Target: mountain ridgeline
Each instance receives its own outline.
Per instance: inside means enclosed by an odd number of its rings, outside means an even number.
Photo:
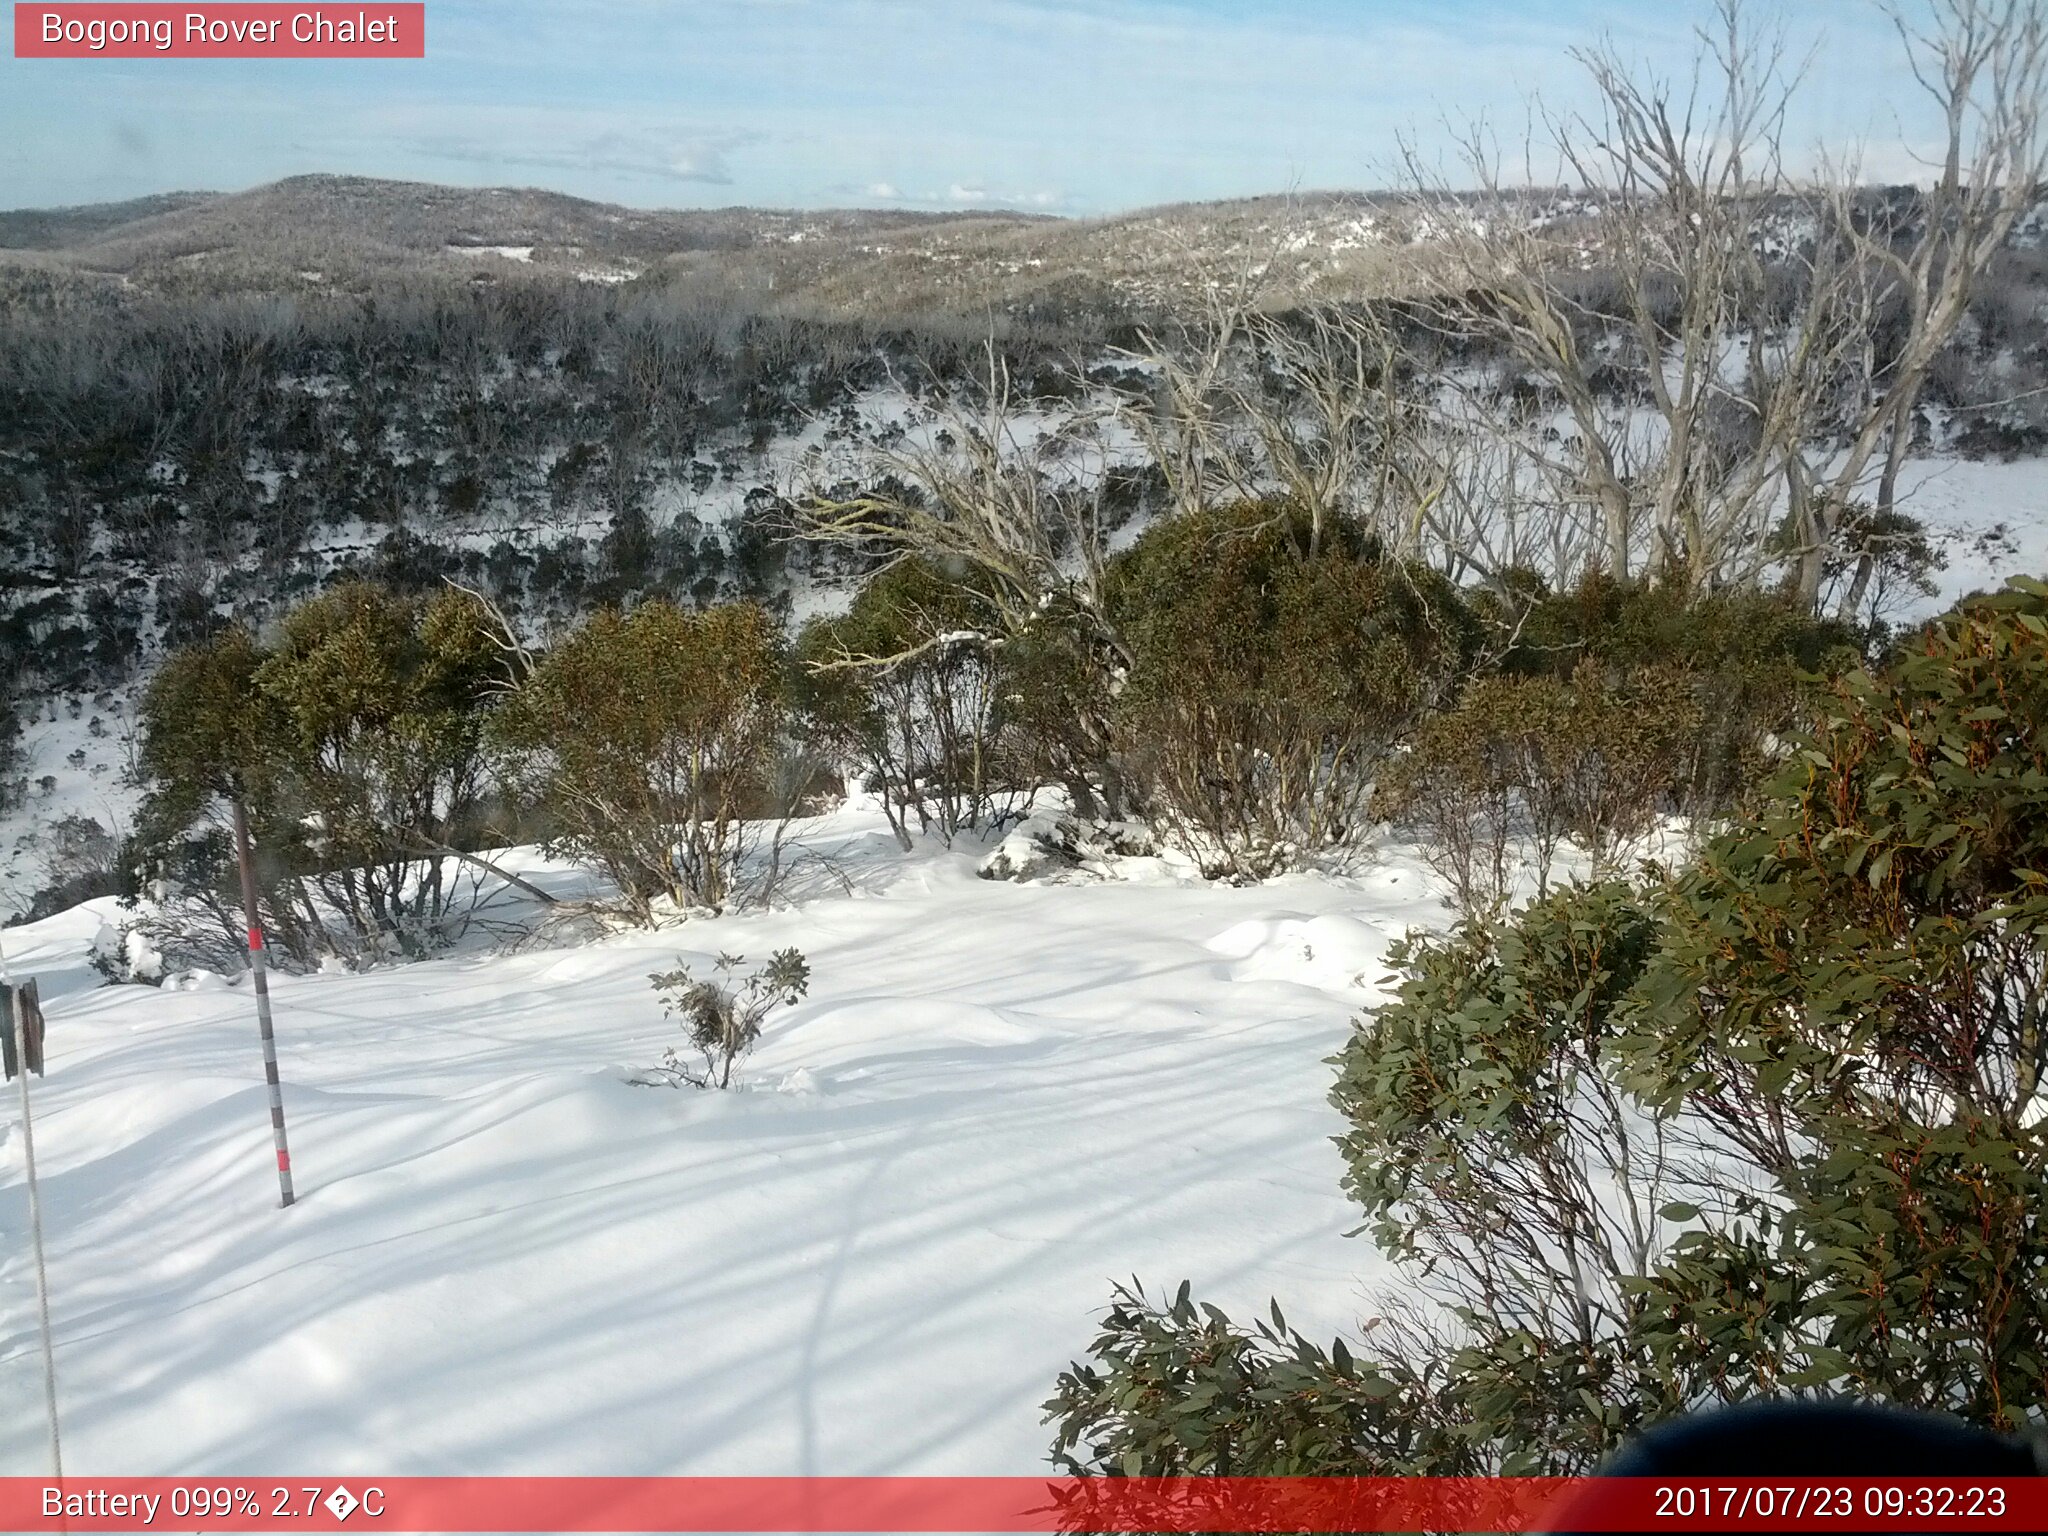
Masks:
[[[309,175],[234,194],[174,193],[104,206],[0,213],[0,691],[34,708],[131,684],[166,650],[237,620],[257,624],[350,575],[417,592],[455,580],[482,591],[536,635],[603,604],[659,594],[696,605],[741,595],[787,606],[816,585],[861,569],[860,552],[785,540],[791,452],[900,433],[933,394],[986,374],[992,346],[1019,397],[1052,414],[1132,377],[1124,350],[1201,321],[1220,280],[1257,281],[1262,307],[1283,314],[1307,303],[1390,306],[1435,281],[1431,257],[1444,215],[1389,194],[1319,194],[1172,207],[1086,221],[1002,213],[629,209],[528,189],[476,189]],[[1931,384],[1929,399],[1952,406],[1995,393],[2021,405],[1968,418],[1947,446],[2002,454],[2033,450],[2042,438],[2034,384],[2048,381],[2044,261],[2029,220]],[[1586,313],[1601,315],[1600,204],[1580,196],[1516,193],[1517,215],[1576,253]],[[1479,387],[1519,401],[1532,391],[1503,355],[1466,356]],[[1156,484],[1135,473],[1120,489],[1119,516],[1141,516]],[[0,791],[25,792],[10,765]]]

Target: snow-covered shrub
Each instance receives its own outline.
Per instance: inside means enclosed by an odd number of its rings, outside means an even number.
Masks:
[[[520,794],[538,804],[554,829],[548,843],[601,869],[640,920],[651,920],[658,899],[686,908],[720,909],[751,894],[746,861],[763,836],[762,821],[786,817],[795,787],[781,771],[787,710],[783,653],[776,620],[758,605],[741,602],[693,612],[656,600],[625,614],[603,609],[543,657],[500,718],[499,729]]]
[[[868,779],[900,841],[908,848],[910,823],[949,842],[956,833],[996,823],[1015,810],[1030,787],[1030,772],[1006,703],[1014,687],[990,610],[970,581],[950,581],[922,559],[902,560],[866,583],[845,615],[811,622],[798,641],[799,674],[806,722]]]
[[[132,916],[101,923],[93,939],[88,958],[93,969],[111,983],[161,984],[166,974],[164,958],[142,927]]]
[[[1149,828],[1139,823],[1084,820],[1057,809],[1031,815],[1009,832],[976,869],[981,878],[1026,883],[1050,883],[1112,868],[1121,860],[1158,858],[1161,849]]]
[[[44,856],[45,884],[35,892],[23,917],[29,921],[60,912],[94,897],[124,894],[132,882],[124,863],[125,841],[92,818],[73,814],[64,816],[48,829]]]
[[[730,1086],[734,1066],[758,1043],[766,1017],[776,1008],[795,1005],[808,991],[809,969],[804,955],[792,946],[775,952],[768,963],[740,979],[737,975],[745,957],[721,953],[711,977],[697,978],[687,966],[649,975],[667,1016],[678,1019],[702,1063],[701,1069],[671,1047],[657,1070],[670,1084],[724,1089]]]
[[[1366,800],[1371,778],[1390,748],[1450,694],[1470,655],[1471,616],[1454,588],[1432,572],[1390,560],[1346,523],[1325,523],[1318,538],[1310,520],[1287,505],[1260,503],[1172,519],[1147,531],[1109,567],[1109,606],[1132,659],[1113,703],[1123,760],[1151,815],[1177,847],[1216,875],[1263,876],[1358,834],[1368,825]]]
[[[2048,1205],[2048,1050],[2042,979],[2048,960],[2048,583],[2023,582],[1942,622],[1882,674],[1852,673],[1837,686],[1812,732],[1681,874],[1657,887],[1583,886],[1395,950],[1400,993],[1362,1022],[1337,1061],[1346,1181],[1376,1245],[1413,1280],[1357,1343],[1320,1350],[1275,1324],[1249,1331],[1182,1295],[1167,1307],[1121,1292],[1091,1355],[1059,1378],[1055,1457],[1078,1469],[1133,1473],[1573,1473],[1590,1467],[1641,1425],[1711,1403],[1806,1392],[1883,1399],[2010,1432],[2048,1430]]]

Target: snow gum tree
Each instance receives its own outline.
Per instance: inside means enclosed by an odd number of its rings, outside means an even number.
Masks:
[[[2003,1431],[2048,1429],[2048,1135],[2042,1111],[2048,1001],[2048,584],[2023,581],[1932,626],[1880,672],[1848,676],[1797,748],[1687,869],[1656,885],[1570,887],[1517,912],[1396,948],[1399,995],[1364,1020],[1335,1063],[1346,1183],[1375,1242],[1411,1281],[1353,1345],[1315,1346],[1274,1318],[1249,1330],[1182,1293],[1167,1304],[1120,1292],[1088,1359],[1069,1368],[1050,1403],[1056,1460],[1079,1469],[1143,1472],[1568,1473],[1589,1468],[1639,1426],[1704,1404],[1791,1393],[1848,1394],[1945,1411]]]
[[[1512,440],[1558,522],[1582,527],[1591,560],[1618,578],[1638,573],[1696,588],[1753,584],[1781,568],[1803,604],[1820,608],[1827,572],[1843,573],[1835,611],[1853,615],[1901,534],[1896,517],[1900,472],[1915,443],[1916,414],[1931,376],[2020,221],[2036,203],[2048,155],[2048,21],[2038,0],[1924,0],[1893,12],[1902,52],[1919,91],[1906,103],[1932,148],[1924,187],[1901,199],[1870,193],[1852,163],[1798,171],[1786,133],[1809,69],[1736,0],[1723,0],[1686,77],[1654,79],[1608,44],[1579,54],[1595,105],[1587,114],[1540,112],[1513,169],[1484,125],[1471,126],[1448,173],[1411,155],[1405,172],[1414,211],[1440,243],[1431,256],[1435,323],[1445,334],[1498,347],[1553,405],[1526,421],[1498,411],[1456,375],[1442,383],[1469,398],[1464,420]]]

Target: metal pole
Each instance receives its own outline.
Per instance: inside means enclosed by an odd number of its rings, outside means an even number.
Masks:
[[[252,868],[246,816],[241,799],[235,799],[233,810],[235,841],[247,928],[247,937],[267,1084],[282,1207],[289,1207],[295,1203],[267,981],[267,960]]]
[[[41,1336],[52,1475],[61,1482],[63,1478],[53,1342],[42,1218],[34,1150],[29,1086],[28,1047],[24,1008],[16,1003],[4,954],[0,950],[0,987],[8,988],[7,1009],[9,1023],[16,1036],[22,1118],[25,1173],[33,1248],[37,1299]]]

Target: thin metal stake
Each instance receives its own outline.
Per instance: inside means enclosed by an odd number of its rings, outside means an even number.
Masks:
[[[7,1012],[16,1037],[19,1074],[25,1172],[28,1197],[42,1351],[52,1476],[61,1482],[63,1478],[53,1342],[43,1228],[34,1149],[29,1084],[26,1010],[17,1003],[4,953],[0,949],[0,986],[8,989]]]
[[[240,798],[235,799],[233,810],[236,849],[247,924],[247,937],[264,1062],[281,1197],[281,1208],[295,1203],[267,981],[267,960],[253,875],[246,815]]]

